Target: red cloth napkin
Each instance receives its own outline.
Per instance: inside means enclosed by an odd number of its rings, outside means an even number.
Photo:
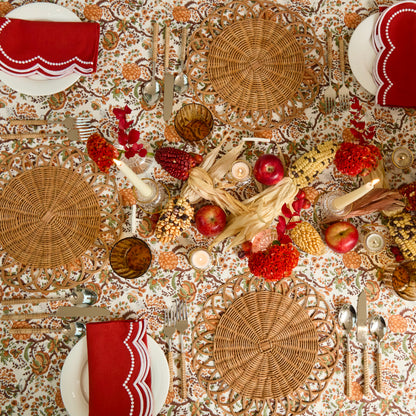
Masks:
[[[150,359],[147,346],[147,325],[145,320],[139,321],[118,321],[91,323],[87,324],[87,339],[89,382],[89,416],[151,416],[153,411],[153,399],[151,389],[151,378]]]
[[[14,76],[27,76],[40,75],[50,78],[62,77],[74,72],[86,75],[96,72],[100,29],[98,22],[63,22],[41,21],[29,21],[17,19],[13,19],[2,17],[0,21],[0,70]]]
[[[416,39],[414,35],[416,28],[416,1],[403,1],[388,8],[381,14],[375,26],[373,34],[375,45],[378,53],[374,71],[374,77],[378,87],[376,98],[376,102],[381,105],[387,106],[416,107],[416,79],[414,70],[416,63]]]

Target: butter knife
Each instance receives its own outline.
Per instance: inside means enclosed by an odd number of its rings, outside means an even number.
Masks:
[[[168,22],[165,28],[165,55],[164,70],[165,68],[164,77],[164,100],[163,115],[165,122],[168,122],[171,118],[173,102],[174,86],[174,74],[169,72],[169,58],[170,54],[169,50],[170,46],[170,23]]]
[[[84,317],[105,316],[109,316],[110,312],[107,308],[103,307],[98,307],[92,306],[88,307],[66,306],[60,306],[55,313],[34,313],[12,314],[4,314],[1,316],[1,320],[19,320],[38,319],[42,319],[52,317]]]
[[[363,394],[368,396],[369,392],[369,376],[368,359],[367,338],[368,334],[367,333],[368,329],[367,326],[367,302],[365,290],[363,290],[360,294],[358,298],[357,311],[357,341],[361,343],[363,347],[363,355],[364,377],[364,389]]]

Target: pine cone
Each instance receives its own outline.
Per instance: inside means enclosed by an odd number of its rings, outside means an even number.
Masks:
[[[196,158],[190,154],[182,150],[171,147],[164,147],[157,150],[155,154],[155,159],[161,166],[165,170],[172,176],[176,178],[176,179],[185,180],[189,177],[189,171],[198,164]]]

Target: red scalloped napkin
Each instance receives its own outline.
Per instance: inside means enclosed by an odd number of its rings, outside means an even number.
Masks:
[[[416,38],[414,34],[416,30],[416,1],[404,1],[393,5],[380,14],[373,32],[373,43],[375,46],[378,54],[374,69],[374,77],[378,87],[376,98],[376,102],[381,105],[387,106],[416,107],[416,79],[415,75],[416,55]]]
[[[100,26],[95,22],[69,22],[31,21],[1,17],[0,22],[0,70],[14,76],[26,76],[41,75],[48,78],[59,78],[75,72],[86,75],[96,72],[98,52]]]
[[[139,321],[119,321],[91,323],[87,324],[87,338],[89,381],[89,416],[151,416],[153,411],[153,398],[151,390],[151,378],[150,359],[147,344],[147,325],[145,320]]]

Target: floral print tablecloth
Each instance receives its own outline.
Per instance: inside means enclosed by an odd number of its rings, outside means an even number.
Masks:
[[[183,147],[173,127],[173,117],[167,124],[163,121],[161,104],[151,108],[146,107],[140,94],[141,84],[150,78],[150,65],[152,21],[157,20],[161,26],[170,20],[173,33],[171,47],[172,63],[177,61],[181,28],[186,24],[191,33],[210,12],[224,4],[213,0],[196,0],[191,2],[146,0],[136,1],[119,0],[79,1],[62,0],[57,3],[69,8],[83,20],[98,21],[102,28],[98,72],[90,77],[84,77],[65,91],[47,97],[32,97],[19,94],[0,82],[0,133],[12,132],[8,120],[16,118],[55,118],[72,115],[89,117],[100,133],[110,140],[115,140],[116,121],[111,108],[130,105],[135,128],[141,130],[141,140],[149,145],[150,150],[165,144]],[[394,259],[388,251],[378,256],[369,256],[359,244],[354,251],[344,255],[328,252],[320,258],[302,254],[295,274],[320,290],[335,313],[345,301],[355,305],[359,292],[366,290],[370,312],[382,314],[387,321],[388,331],[383,347],[383,380],[386,394],[379,395],[375,390],[375,339],[370,339],[371,393],[367,398],[362,395],[361,349],[354,336],[352,340],[352,396],[348,399],[344,393],[344,363],[342,354],[333,379],[319,401],[309,408],[306,415],[414,415],[416,411],[416,336],[415,305],[399,298],[383,281],[380,270]],[[150,333],[165,350],[167,345],[162,333],[164,309],[178,298],[187,301],[191,325],[206,298],[229,277],[247,272],[247,260],[238,258],[238,250],[225,251],[226,242],[216,248],[217,265],[205,274],[193,270],[187,262],[186,253],[194,246],[207,242],[193,227],[173,243],[161,246],[153,235],[151,218],[138,212],[138,233],[150,244],[154,257],[151,268],[142,278],[126,282],[114,275],[109,267],[91,279],[87,285],[99,294],[99,305],[105,305],[118,317],[123,319],[148,318]],[[8,331],[10,323],[3,322],[0,326],[0,415],[67,415],[60,393],[60,373],[66,357],[77,340],[54,334],[12,337]],[[415,180],[416,161],[408,171],[402,171],[392,166],[391,155],[395,146],[406,145],[416,153],[415,127],[416,111],[409,109],[383,108],[375,105],[373,97],[366,93],[348,70],[346,83],[352,94],[358,97],[365,110],[364,121],[377,126],[375,143],[382,151],[388,180],[392,188]],[[289,162],[318,143],[331,139],[340,140],[344,129],[349,126],[349,111],[323,115],[321,101],[317,100],[304,116],[276,129],[261,133],[273,139],[270,145],[247,145],[244,156],[252,165],[258,155],[266,151],[274,152],[280,148]],[[348,40],[359,22],[378,7],[372,0],[301,0],[284,2],[312,25],[323,42],[326,28]],[[179,356],[179,341],[174,337],[175,373],[175,394],[169,397],[161,415],[195,415],[224,414],[210,403],[191,370],[191,338],[189,330],[185,337],[188,364],[189,390],[187,400],[180,399]],[[359,179],[346,179],[330,166],[313,184],[319,192],[340,187],[348,191],[360,185]],[[211,141],[187,146],[186,150],[203,153],[217,145],[226,131],[230,134],[229,147],[251,133],[239,131],[217,123]],[[41,138],[22,141],[1,141],[1,159],[27,146],[33,147],[41,143]],[[154,165],[151,171],[152,178],[166,182],[173,196],[179,192],[180,184]],[[14,312],[54,311],[61,303],[53,302],[48,304],[13,306]],[[0,299],[28,295],[1,284]],[[1,15],[28,2],[0,2]],[[163,78],[163,43],[161,35],[158,52],[158,77]],[[175,96],[174,113],[184,103],[192,102],[191,93],[179,99]],[[336,83],[341,79],[338,63],[339,56],[337,47],[334,54]],[[120,190],[131,187],[125,178],[118,174],[117,181]],[[42,322],[43,326],[60,326],[60,319],[52,318]],[[376,215],[359,219],[358,224],[378,221]],[[305,219],[312,221],[313,211],[305,211]],[[250,194],[252,188],[240,189],[240,195]],[[66,292],[59,292],[55,296],[66,296]],[[77,146],[86,148],[80,141]]]

